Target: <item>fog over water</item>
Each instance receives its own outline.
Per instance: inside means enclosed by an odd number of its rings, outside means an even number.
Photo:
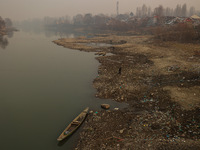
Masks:
[[[4,18],[8,17],[12,19],[13,20],[21,20],[31,18],[42,18],[45,16],[49,16],[56,17],[68,15],[71,16],[75,15],[79,13],[83,14],[87,13],[100,14],[98,13],[111,14],[115,14],[116,12],[116,2],[119,1],[119,12],[122,13],[131,12],[131,11],[135,12],[136,8],[140,7],[144,4],[153,8],[154,8],[161,4],[165,7],[168,7],[175,8],[177,4],[182,4],[186,3],[188,7],[194,6],[197,10],[200,10],[200,0],[14,0],[0,0],[0,16],[4,17]]]

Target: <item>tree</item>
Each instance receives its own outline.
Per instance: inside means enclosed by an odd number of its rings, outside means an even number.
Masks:
[[[191,6],[193,7],[190,7],[189,14],[189,16],[191,16],[195,14],[195,7]]]
[[[6,27],[12,27],[13,23],[12,23],[11,19],[7,18],[5,18],[5,23]]]
[[[138,6],[136,9],[136,15],[137,17],[141,17],[141,10]]]
[[[147,17],[148,15],[150,17],[152,14],[151,7],[148,7],[147,13]]]
[[[70,16],[66,15],[64,20],[66,25],[69,25],[71,23],[71,19]]]
[[[165,11],[165,15],[167,16],[171,16],[171,10],[168,6]]]
[[[129,14],[120,14],[115,18],[118,20],[122,20],[120,21],[124,20],[128,20],[129,16]]]
[[[5,49],[8,44],[9,44],[7,38],[4,37],[0,35],[0,47],[4,49]]]
[[[93,22],[92,14],[88,13],[87,15],[86,13],[83,19],[84,24],[87,25],[91,25]]]
[[[130,15],[132,18],[134,16],[133,12],[131,12]]]
[[[182,7],[182,9],[181,13],[183,17],[186,17],[187,15],[187,5],[185,3]]]
[[[155,8],[154,11],[154,15],[159,16],[163,16],[164,14],[164,9],[162,5],[160,5],[160,6]]]
[[[83,23],[83,18],[84,18],[82,14],[77,14],[73,19],[75,25],[82,25]]]
[[[174,9],[172,7],[170,10],[170,16],[174,16]]]
[[[144,4],[143,3],[142,10],[142,17],[146,17],[147,15],[147,6]]]
[[[181,4],[180,6],[179,3],[176,7],[175,12],[174,10],[174,15],[177,16],[181,16],[182,12]]]
[[[1,31],[4,27],[5,29],[5,22],[0,15],[0,29]]]
[[[94,24],[98,25],[102,25],[106,23],[106,16],[102,15],[96,15],[92,18],[94,18]]]

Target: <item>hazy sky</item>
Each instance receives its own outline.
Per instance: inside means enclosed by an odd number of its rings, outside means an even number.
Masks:
[[[169,6],[174,8],[178,4],[182,4],[186,3],[188,7],[193,6],[198,10],[200,10],[200,0],[0,0],[0,15],[4,18],[8,17],[14,20],[19,20],[31,18],[42,18],[45,16],[53,16],[51,17],[64,16],[68,15],[71,16],[80,13],[84,14],[86,13],[90,13],[99,14],[97,13],[111,14],[116,13],[116,2],[119,1],[119,11],[120,13],[131,12],[131,11],[135,12],[136,7],[141,6],[144,4],[153,8],[161,4],[165,7]]]

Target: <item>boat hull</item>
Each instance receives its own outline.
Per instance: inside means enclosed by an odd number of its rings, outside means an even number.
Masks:
[[[61,141],[66,138],[73,134],[80,126],[82,124],[86,117],[89,110],[89,107],[88,107],[82,111],[67,127],[65,129],[57,139],[57,141]]]

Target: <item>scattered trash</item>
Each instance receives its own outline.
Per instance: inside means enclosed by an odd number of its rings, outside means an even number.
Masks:
[[[158,43],[147,45],[145,44],[150,41],[144,41],[145,36],[133,38],[134,37],[123,37],[127,44],[121,41],[122,45],[118,45],[105,49],[106,57],[97,57],[97,59],[101,64],[98,70],[98,76],[94,81],[94,86],[97,90],[96,96],[101,98],[112,99],[121,102],[125,101],[130,104],[130,108],[117,111],[118,108],[109,111],[100,110],[102,111],[93,113],[95,115],[89,115],[85,124],[86,129],[89,128],[92,130],[83,130],[81,133],[79,145],[85,145],[85,149],[89,147],[93,149],[101,147],[103,149],[117,149],[117,143],[121,150],[122,149],[131,149],[132,145],[137,146],[144,146],[135,148],[146,149],[150,146],[154,145],[161,146],[165,146],[166,143],[175,142],[179,145],[190,140],[192,144],[199,141],[200,130],[199,119],[199,108],[192,104],[188,104],[187,101],[197,97],[198,96],[198,88],[190,92],[192,96],[188,99],[184,97],[181,97],[178,102],[172,100],[171,94],[172,92],[165,87],[170,87],[178,88],[180,93],[186,94],[189,92],[184,92],[185,88],[199,87],[200,73],[199,61],[197,61],[195,56],[189,62],[187,58],[191,56],[191,53],[187,54],[189,49],[182,52],[181,54],[179,50],[175,51],[176,46],[181,46],[180,50],[185,49],[184,45],[174,43],[173,48],[169,45],[167,45],[167,52],[164,52],[165,48],[160,51],[160,48],[164,48],[166,43]],[[186,103],[191,106],[191,110],[186,110],[177,102]],[[123,40],[120,36],[115,39],[110,39],[112,44],[119,44],[121,39]],[[89,51],[104,52],[104,49],[98,49],[98,51],[94,49],[86,49]],[[123,144],[118,144],[117,141],[123,141]],[[111,56],[107,56],[110,52],[114,54]],[[143,53],[140,53],[140,46],[143,49],[141,49]],[[150,49],[147,53],[143,50]],[[120,70],[120,66],[123,66],[123,70]],[[156,44],[162,45],[157,48]],[[178,63],[172,66],[171,63]],[[164,64],[164,70],[161,68]],[[193,46],[191,43],[188,47]],[[134,40],[134,43],[129,42]],[[104,37],[103,40],[107,41]],[[127,46],[127,48],[122,46]],[[122,75],[117,75],[121,73]]]
[[[180,70],[180,67],[176,65],[172,65],[174,66],[170,66],[167,68],[168,72],[173,72],[178,70],[179,68]]]
[[[141,101],[143,103],[147,102],[151,102],[155,101],[151,98],[152,99],[145,99]]]
[[[119,110],[119,108],[114,108],[114,110]]]
[[[121,134],[124,132],[124,129],[123,129],[119,131]]]

